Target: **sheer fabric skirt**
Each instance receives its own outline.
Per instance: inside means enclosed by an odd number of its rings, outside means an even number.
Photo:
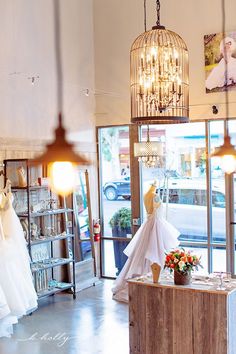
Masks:
[[[128,258],[122,270],[114,283],[114,286],[112,290],[113,294],[113,299],[120,301],[128,302],[128,291],[127,280],[142,275],[151,271],[151,264],[155,262],[159,264],[162,268],[164,266],[165,258],[165,252],[173,248],[177,247],[179,243],[178,238],[180,234],[177,229],[164,219],[164,217],[160,215],[160,211],[156,210],[147,219],[137,232],[124,251]]]

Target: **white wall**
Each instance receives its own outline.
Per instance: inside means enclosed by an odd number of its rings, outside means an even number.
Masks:
[[[135,38],[144,31],[143,0],[94,0],[95,42],[96,92],[96,121],[97,125],[130,123],[129,64],[129,54],[131,45]],[[190,68],[190,119],[216,118],[212,113],[212,105],[219,104],[219,112],[217,118],[224,117],[225,100],[224,93],[205,94],[204,54],[203,39],[204,34],[222,32],[221,0],[162,0],[161,5],[161,22],[167,28],[176,32],[184,39],[188,47]],[[236,0],[225,0],[226,4],[227,30],[236,30],[235,16],[236,12]],[[148,18],[148,29],[156,23],[155,0],[147,0]],[[236,117],[236,91],[230,93],[230,117]]]
[[[7,158],[30,158],[45,145],[45,139],[51,140],[53,136],[53,131],[57,123],[56,90],[57,86],[55,64],[53,4],[53,0],[0,0],[0,21],[1,25],[0,36],[0,160]],[[95,107],[94,90],[94,39],[93,16],[93,0],[60,0],[61,10],[61,40],[64,81],[64,122],[67,129],[69,138],[76,142],[77,149],[87,156],[93,164],[89,169],[92,182],[93,205],[96,217],[96,155],[94,111]],[[33,76],[39,76],[33,86],[28,78]],[[90,93],[88,97],[84,94],[87,88]]]
[[[49,0],[0,0],[0,17],[1,21],[0,42],[0,91],[1,103],[0,107],[1,127],[1,137],[13,137],[25,139],[51,138],[52,130],[55,126],[57,113],[56,100],[56,85],[53,12],[53,2]],[[94,100],[93,95],[86,97],[83,91],[87,88],[94,91],[93,20],[93,0],[61,0],[61,22],[62,36],[61,40],[64,81],[64,89],[65,103],[64,112],[65,124],[69,131],[73,133],[73,138],[78,139],[77,132],[81,140],[89,143],[94,142]],[[34,85],[28,80],[32,76],[39,76]]]

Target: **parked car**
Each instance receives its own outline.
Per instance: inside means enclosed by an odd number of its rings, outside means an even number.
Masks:
[[[107,200],[112,201],[117,200],[120,196],[127,200],[130,200],[131,196],[130,183],[130,177],[128,176],[121,179],[119,179],[112,181],[107,182],[103,187],[103,191],[107,199]],[[171,179],[184,179],[187,177],[182,177],[177,171],[173,170],[167,170],[165,174]],[[154,181],[146,181],[145,183],[148,185]]]
[[[130,177],[128,176],[121,179],[116,180],[109,182],[107,182],[103,187],[103,191],[107,199],[107,200],[112,201],[117,200],[118,197],[121,196],[125,199],[130,200],[131,196],[130,185]]]
[[[185,181],[170,181],[168,191],[164,189],[160,189],[160,194],[163,198],[164,206],[166,206],[166,202],[168,199],[167,214],[167,220],[181,232],[180,241],[198,241],[207,242],[207,196],[206,185],[204,182],[196,180],[187,180]],[[224,185],[219,181],[214,181],[212,187],[212,212],[213,224],[212,229],[213,237],[213,241],[218,243],[225,242],[225,202]]]

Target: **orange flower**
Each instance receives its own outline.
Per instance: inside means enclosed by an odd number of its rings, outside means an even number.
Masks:
[[[192,256],[188,256],[188,258],[187,258],[189,263],[192,263],[193,261],[193,257]]]
[[[181,257],[181,261],[182,261],[186,263],[187,262],[187,258],[188,257],[185,256]]]

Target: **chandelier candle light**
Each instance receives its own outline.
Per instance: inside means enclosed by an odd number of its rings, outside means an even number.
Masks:
[[[160,1],[156,1],[157,21],[150,31],[146,31],[146,1],[144,0],[145,18],[145,32],[138,36],[132,45],[130,56],[131,84],[131,119],[132,123],[144,124],[177,123],[184,123],[189,121],[189,95],[188,72],[188,53],[186,45],[182,38],[177,34],[160,25]]]

